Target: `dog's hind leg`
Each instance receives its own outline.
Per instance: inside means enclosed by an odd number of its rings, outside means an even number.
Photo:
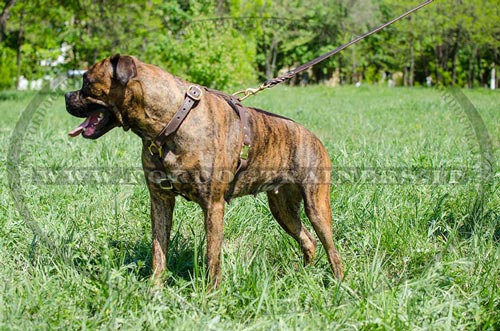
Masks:
[[[338,279],[343,279],[343,269],[339,254],[334,244],[331,223],[331,212],[329,192],[329,184],[319,184],[317,185],[306,185],[303,190],[305,210],[308,217],[313,227],[326,251],[329,263],[333,272]]]
[[[269,191],[267,192],[270,209],[274,217],[283,229],[298,242],[304,255],[304,264],[306,265],[310,263],[314,257],[316,246],[316,241],[303,225],[300,219],[299,211],[302,200],[302,196],[300,190],[296,185],[289,184],[279,188],[279,191]]]

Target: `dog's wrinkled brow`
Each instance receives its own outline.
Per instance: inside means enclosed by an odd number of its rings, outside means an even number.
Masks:
[[[83,80],[84,84],[87,84],[92,83],[96,80],[94,78],[93,80],[91,75],[89,78],[88,72],[85,72],[83,75]]]

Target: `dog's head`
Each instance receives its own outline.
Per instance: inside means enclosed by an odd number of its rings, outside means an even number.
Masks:
[[[128,93],[130,83],[137,75],[137,61],[134,57],[115,55],[93,65],[83,76],[83,80],[82,89],[65,94],[66,109],[71,115],[85,119],[78,127],[69,132],[70,137],[75,137],[81,134],[85,138],[96,139],[117,126],[122,126],[126,131],[128,128],[123,110],[127,107],[130,102],[130,93]]]

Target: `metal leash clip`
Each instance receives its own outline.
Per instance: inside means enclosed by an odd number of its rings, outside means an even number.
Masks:
[[[239,94],[244,94],[244,96],[236,98],[240,101],[242,101],[251,96],[255,95],[267,87],[263,86],[265,85],[263,84],[257,88],[248,88],[244,90],[238,91],[232,94],[234,96],[241,95]]]

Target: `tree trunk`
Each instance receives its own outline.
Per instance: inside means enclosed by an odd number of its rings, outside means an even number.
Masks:
[[[490,85],[490,89],[493,90],[497,89],[496,88],[496,67],[494,63],[493,63],[491,71]]]
[[[440,72],[440,56],[441,50],[440,52],[441,46],[440,47],[439,45],[435,47],[435,71],[437,82],[444,84],[444,80]]]
[[[265,62],[266,68],[265,67],[266,73],[266,79],[272,79],[274,76],[275,69],[276,65],[276,61],[278,48],[278,43],[275,37],[273,36],[269,51],[266,57],[266,64]]]
[[[496,72],[497,73],[498,73],[498,49],[495,48],[494,53],[494,64],[493,64],[495,68]],[[497,74],[495,84],[496,88],[500,87],[498,83],[500,79],[499,74]]]
[[[422,63],[424,75],[426,78],[430,75],[429,72],[427,63],[426,59],[426,55],[425,55],[423,47],[421,47],[420,52],[420,62]]]
[[[476,65],[478,70],[477,71],[477,79],[479,83],[479,86],[483,87],[483,79],[482,74],[481,61],[481,57],[479,52],[476,52]]]
[[[409,86],[413,87],[414,85],[414,80],[415,62],[414,47],[414,43],[413,38],[411,38],[410,45],[410,63],[409,82]]]
[[[468,62],[468,68],[467,83],[467,87],[469,88],[473,88],[474,86],[475,72],[475,68],[474,64],[475,58],[477,51],[477,47],[474,47],[469,55]]]
[[[5,35],[6,25],[10,13],[9,12],[10,8],[15,5],[16,1],[17,0],[10,0],[6,1],[5,5],[0,15],[0,44],[3,40]]]
[[[339,78],[339,85],[343,85],[344,83],[343,71],[342,69],[343,65],[342,56],[339,56],[338,66]]]
[[[17,54],[16,59],[17,71],[16,84],[16,88],[19,89],[20,87],[21,67],[21,51],[23,35],[23,27],[24,9],[23,9],[20,14],[19,25],[19,29],[17,37]]]
[[[456,33],[456,37],[452,50],[452,57],[453,55],[452,62],[452,83],[454,86],[457,82],[457,65],[458,59],[459,45],[459,41],[461,33],[461,29],[460,27]]]
[[[355,47],[352,47],[352,60],[351,75],[351,79],[350,83],[352,84],[356,83],[356,69],[357,65],[356,60],[356,56]]]
[[[406,87],[408,86],[408,67],[405,65],[403,69],[403,86]]]
[[[217,1],[216,2],[216,11],[217,15],[222,16],[226,15],[228,12],[228,5],[225,0],[219,0]]]
[[[452,83],[454,86],[457,82],[457,65],[456,65],[458,58],[458,52],[455,52],[454,56],[453,54],[452,72]]]

